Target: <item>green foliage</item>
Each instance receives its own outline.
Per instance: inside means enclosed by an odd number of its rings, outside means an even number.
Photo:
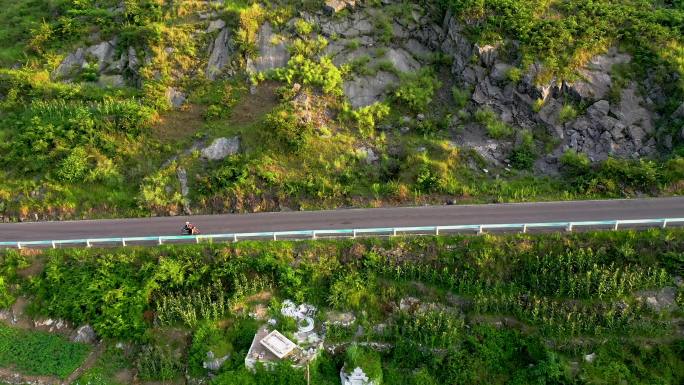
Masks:
[[[400,84],[394,93],[395,98],[399,101],[415,111],[421,111],[425,110],[432,99],[436,90],[441,86],[441,82],[437,80],[433,72],[428,69],[423,69],[418,72],[407,74],[402,74]]]
[[[294,26],[297,33],[302,36],[309,35],[313,30],[313,25],[309,23],[303,19],[297,19]]]
[[[295,150],[299,149],[305,145],[309,136],[313,131],[313,127],[309,124],[300,121],[291,105],[287,104],[282,104],[266,116],[265,125],[267,129],[274,133],[275,138],[286,144],[290,148]]]
[[[465,108],[471,97],[471,91],[466,89],[462,89],[455,86],[452,86],[452,95],[456,108]]]
[[[71,153],[64,159],[63,159],[57,172],[59,178],[64,181],[69,182],[79,182],[84,179],[89,169],[88,156],[87,152],[82,147],[77,147],[71,151]]]
[[[513,129],[507,124],[500,120],[490,108],[486,107],[477,110],[474,115],[475,121],[484,126],[486,129],[489,136],[494,139],[501,139],[509,137],[513,134]]]
[[[239,27],[236,34],[236,40],[240,49],[243,53],[247,57],[256,55],[256,42],[258,30],[265,16],[265,12],[259,3],[254,3],[249,7],[241,10],[239,14]]]
[[[576,109],[573,105],[569,104],[565,104],[562,108],[559,114],[559,122],[562,123],[570,121],[576,118],[578,114],[577,110]]]
[[[531,169],[537,157],[536,149],[534,143],[534,139],[531,133],[526,131],[521,134],[521,138],[517,146],[513,150],[510,157],[513,167],[523,170]]]
[[[372,298],[373,283],[368,277],[364,277],[355,272],[345,275],[338,279],[331,285],[328,302],[332,307],[344,309],[346,308],[359,309],[368,305],[368,301]]]
[[[371,137],[374,135],[376,124],[386,118],[390,112],[390,108],[387,104],[376,102],[374,104],[351,111],[350,116],[356,123],[356,125],[362,137]]]
[[[287,67],[276,69],[272,72],[271,77],[276,80],[283,81],[292,84],[296,82],[306,85],[321,87],[324,93],[338,96],[342,96],[343,73],[333,63],[329,57],[325,56],[315,60],[298,53],[289,59]]]
[[[170,380],[176,378],[181,375],[184,365],[180,359],[175,354],[168,345],[144,345],[141,350],[136,361],[136,369],[141,379],[146,380]]]
[[[54,376],[64,379],[79,366],[88,354],[89,347],[83,344],[70,342],[62,336],[43,332],[14,329],[0,323],[0,366],[6,367],[13,366],[23,373],[30,375],[43,375]]]

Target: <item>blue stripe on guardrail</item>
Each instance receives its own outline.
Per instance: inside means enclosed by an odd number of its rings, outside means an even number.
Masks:
[[[165,241],[177,241],[190,240],[198,242],[204,240],[224,239],[236,241],[243,239],[275,239],[286,237],[298,239],[302,236],[314,239],[318,236],[329,236],[342,235],[346,236],[369,235],[385,235],[416,234],[428,232],[437,234],[441,231],[452,231],[475,230],[479,232],[490,229],[519,229],[524,231],[537,228],[562,228],[570,230],[577,227],[600,226],[610,226],[616,229],[621,225],[634,225],[638,224],[657,225],[665,227],[669,224],[684,223],[684,218],[662,218],[655,219],[617,220],[565,222],[544,222],[532,223],[460,225],[382,228],[300,230],[268,232],[261,232],[170,236],[172,235],[108,238],[77,239],[35,241],[6,241],[0,242],[0,247],[50,246],[55,247],[59,245],[84,245],[91,246],[95,244],[119,243],[125,245],[130,242],[157,242],[161,245]]]

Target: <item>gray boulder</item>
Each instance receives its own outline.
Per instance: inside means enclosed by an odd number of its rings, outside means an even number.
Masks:
[[[682,102],[682,104],[676,109],[672,115],[671,115],[673,119],[684,119],[684,102]]]
[[[205,73],[206,77],[210,80],[215,80],[229,61],[235,49],[231,33],[228,28],[223,28],[210,47],[210,55]]]
[[[249,59],[247,63],[247,70],[253,73],[261,72],[286,66],[290,56],[288,49],[284,41],[280,41],[275,44],[273,43],[274,34],[270,23],[266,22],[260,28],[257,39],[257,43],[259,55],[256,59]]]
[[[418,70],[420,67],[420,65],[410,53],[403,49],[399,48],[393,48],[388,50],[385,56],[393,65],[398,71],[403,72],[412,72]]]
[[[219,358],[216,358],[214,353],[210,350],[207,354],[207,359],[203,363],[203,367],[208,370],[216,372],[221,368],[225,361],[226,361],[230,358],[230,354],[224,356]]]
[[[617,64],[628,63],[631,59],[630,55],[617,53],[616,49],[611,49],[608,53],[596,56],[585,66],[578,71],[580,78],[579,80],[565,83],[566,90],[575,97],[581,100],[596,100],[603,99],[607,96],[612,84],[611,75],[610,75],[612,67]]]
[[[181,188],[181,195],[186,198],[189,193],[189,188],[188,183],[187,174],[186,170],[182,167],[177,168],[177,177],[178,177]]]
[[[224,137],[214,140],[211,145],[201,150],[201,156],[206,159],[211,160],[220,160],[225,158],[231,155],[238,153],[240,146],[240,138],[236,136],[229,139]]]
[[[367,106],[383,99],[389,87],[397,83],[399,79],[396,75],[384,71],[380,71],[374,76],[366,76],[358,77],[352,80],[345,82],[343,86],[345,94],[349,99],[352,106],[356,108]]]
[[[65,79],[77,75],[83,68],[85,64],[86,54],[85,50],[83,48],[79,48],[74,52],[69,54],[60,64],[55,70],[52,74],[53,79]]]
[[[223,29],[226,25],[225,21],[218,19],[219,20],[214,20],[210,22],[206,32],[209,33]]]
[[[72,341],[75,342],[91,344],[97,341],[97,336],[94,330],[91,326],[86,324],[78,328],[75,332],[72,338]]]
[[[323,9],[327,14],[331,15],[335,13],[339,12],[347,8],[353,8],[356,4],[356,0],[326,0]]]
[[[92,56],[97,59],[97,64],[98,72],[102,72],[106,68],[112,63],[114,57],[116,45],[116,40],[111,40],[94,45],[90,47],[86,50],[86,54]]]
[[[126,81],[122,75],[101,75],[98,79],[98,85],[101,87],[112,87],[114,88],[123,87],[126,85]]]
[[[621,122],[627,126],[632,125],[639,125],[648,133],[652,133],[654,130],[654,125],[652,113],[641,105],[645,104],[644,100],[637,92],[637,85],[633,83],[621,91],[620,103],[611,105],[610,112],[614,114]]]
[[[169,87],[166,92],[166,96],[169,103],[173,108],[178,108],[182,106],[186,99],[186,94],[180,91],[173,87]]]

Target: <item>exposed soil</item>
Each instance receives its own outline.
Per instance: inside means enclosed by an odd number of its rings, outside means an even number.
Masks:
[[[240,126],[251,124],[259,120],[277,106],[279,101],[276,90],[281,84],[273,81],[265,81],[257,87],[254,94],[250,94],[244,95],[232,110],[229,122],[231,125]]]
[[[160,116],[159,121],[152,128],[152,135],[166,142],[170,142],[184,139],[193,134],[201,128],[203,124],[203,115],[205,111],[205,107],[200,105],[190,104],[186,104],[182,109],[170,111]]]

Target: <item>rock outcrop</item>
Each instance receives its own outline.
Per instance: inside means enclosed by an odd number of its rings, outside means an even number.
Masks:
[[[286,66],[290,56],[284,39],[279,39],[274,33],[271,24],[267,22],[261,26],[258,34],[257,41],[258,57],[247,60],[247,70],[253,73],[264,72],[269,70]]]
[[[224,27],[219,33],[210,46],[209,49],[210,54],[205,72],[206,77],[210,80],[215,80],[220,75],[224,68],[229,62],[235,50],[234,44],[231,31],[227,28]]]
[[[236,154],[239,150],[240,146],[240,138],[236,136],[229,139],[224,137],[214,140],[211,145],[201,150],[202,157],[208,160],[220,160],[232,155]]]

